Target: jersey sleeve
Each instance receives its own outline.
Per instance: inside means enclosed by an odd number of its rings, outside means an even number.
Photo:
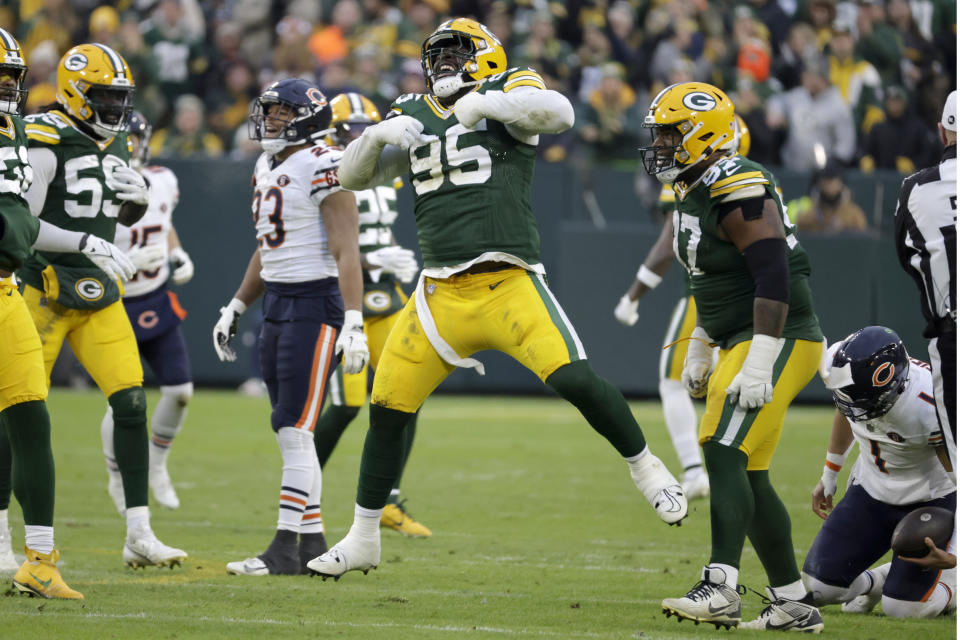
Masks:
[[[152,183],[156,183],[158,187],[164,190],[164,195],[170,197],[171,203],[171,215],[173,209],[175,209],[179,202],[179,189],[178,180],[175,174],[169,168],[157,165],[146,167],[147,179]]]
[[[513,69],[506,72],[506,77],[503,83],[502,90],[506,93],[519,87],[533,87],[538,89],[545,90],[546,86],[541,76],[531,68],[524,68],[520,69]]]
[[[33,114],[25,117],[24,120],[25,125],[24,129],[28,140],[28,144],[31,148],[53,146],[59,145],[61,140],[60,127],[58,121],[55,117],[48,114]]]
[[[310,199],[315,205],[320,206],[325,198],[332,194],[342,190],[337,173],[338,166],[343,153],[339,148],[324,147],[318,146],[311,150],[316,159],[313,165],[310,187]]]

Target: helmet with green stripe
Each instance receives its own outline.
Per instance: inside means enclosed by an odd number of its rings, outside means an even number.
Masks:
[[[23,88],[27,72],[27,68],[21,47],[15,38],[7,31],[0,27],[0,113],[15,115],[21,115],[26,102],[28,91]]]
[[[126,130],[129,116],[133,109],[134,82],[129,67],[120,54],[106,45],[94,43],[75,46],[65,53],[57,66],[57,101],[70,116],[93,129],[95,133],[106,139]]]

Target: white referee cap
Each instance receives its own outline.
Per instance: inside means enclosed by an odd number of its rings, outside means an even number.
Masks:
[[[941,123],[944,128],[950,131],[957,132],[957,91],[953,90],[948,96],[945,102],[942,114]]]

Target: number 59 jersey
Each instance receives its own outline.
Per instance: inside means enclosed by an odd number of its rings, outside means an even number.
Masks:
[[[261,275],[263,281],[289,283],[303,282],[338,276],[336,261],[330,251],[326,232],[320,210],[323,201],[327,196],[342,190],[337,175],[337,167],[343,152],[339,148],[318,145],[297,151],[276,165],[272,156],[262,154],[256,164],[253,180],[254,187],[252,209],[260,251],[262,268]]]

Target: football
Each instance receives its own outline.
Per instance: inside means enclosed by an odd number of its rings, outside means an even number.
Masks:
[[[954,513],[946,509],[938,507],[922,507],[911,512],[902,519],[896,527],[891,537],[891,547],[896,554],[906,557],[917,558],[927,555],[929,551],[924,541],[925,537],[930,537],[938,548],[944,549],[948,543],[954,530]]]

